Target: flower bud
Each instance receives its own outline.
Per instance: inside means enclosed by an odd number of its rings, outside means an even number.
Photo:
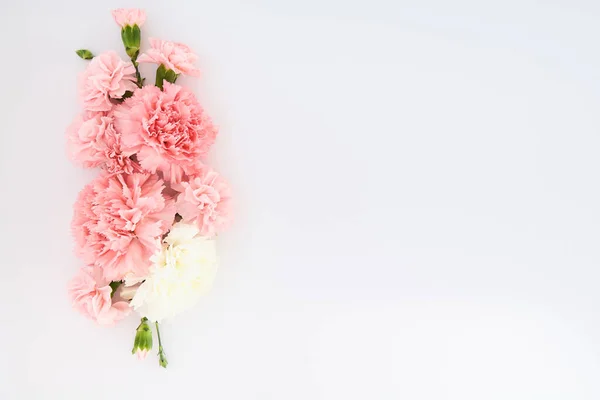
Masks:
[[[164,351],[161,346],[159,350],[159,365],[164,368],[167,368],[168,362],[165,355]]]
[[[152,348],[152,332],[150,327],[148,323],[148,319],[145,317],[141,319],[141,322],[136,331],[133,349],[132,350],[132,354],[136,354],[140,360],[144,359]]]

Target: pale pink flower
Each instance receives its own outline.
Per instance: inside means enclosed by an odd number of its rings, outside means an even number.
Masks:
[[[70,298],[74,308],[83,314],[98,322],[101,325],[113,325],[118,321],[127,316],[132,311],[127,301],[112,302],[111,293],[110,281],[104,278],[101,270],[97,267],[88,266],[80,269],[79,273],[70,281],[68,289]]]
[[[201,235],[210,237],[228,227],[231,221],[231,191],[229,185],[221,176],[208,166],[201,166],[194,175],[190,176],[188,180],[174,186],[174,188],[180,192],[176,200],[177,211],[182,217],[184,222],[198,225]]]
[[[149,352],[149,350],[144,350],[138,349],[135,354],[137,355],[138,360],[142,360],[146,359],[147,356]]]
[[[165,81],[163,92],[157,86],[147,86],[135,91],[133,96],[114,109],[115,127],[122,134],[121,145],[125,154],[135,154],[141,166],[151,173],[160,172],[167,181],[180,181],[184,173],[193,172],[199,157],[205,156],[216,138],[217,129],[189,89]]]
[[[85,112],[81,115],[77,116],[67,130],[67,146],[69,157],[76,163],[81,165],[86,168],[90,168],[101,167],[111,174],[140,172],[142,170],[140,166],[128,156],[123,154],[120,143],[120,135],[114,128],[112,114],[104,112]]]
[[[154,38],[148,38],[151,48],[144,53],[140,55],[137,61],[141,63],[154,63],[159,65],[163,65],[168,69],[172,69],[175,73],[193,76],[199,76],[200,72],[193,64],[198,60],[198,56],[186,45],[181,43],[166,41]]]
[[[131,62],[125,62],[113,51],[109,51],[101,54],[93,58],[88,65],[85,71],[80,75],[79,82],[79,91],[81,100],[86,111],[109,111],[112,107],[111,98],[114,99],[122,98],[126,91],[134,91],[137,87],[135,83],[136,79],[135,74],[135,68]]]
[[[122,27],[128,26],[138,25],[140,28],[144,23],[146,19],[146,15],[145,11],[138,9],[129,9],[120,8],[111,11],[112,15],[117,24]]]
[[[150,265],[149,258],[160,246],[161,237],[168,231],[174,220],[175,208],[172,200],[165,199],[162,193],[165,183],[156,176],[139,173],[130,174],[102,175],[86,186],[80,193],[74,208],[74,214],[72,222],[72,229],[76,242],[76,251],[86,264],[101,266],[105,278],[112,281],[122,280],[126,278],[145,276]]]

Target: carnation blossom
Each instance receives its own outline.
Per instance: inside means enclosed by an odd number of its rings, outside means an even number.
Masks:
[[[145,276],[150,264],[149,258],[160,246],[160,238],[167,232],[174,220],[175,209],[173,201],[163,196],[164,182],[156,176],[139,173],[132,174],[101,175],[82,190],[74,207],[74,215],[72,223],[72,230],[76,240],[76,251],[86,264],[101,266],[105,278],[112,281],[119,281],[127,278]]]
[[[217,262],[215,240],[200,236],[198,226],[180,222],[172,226],[171,230],[164,240],[162,247],[151,259],[152,263],[147,279],[140,286],[131,302],[132,307],[141,315],[146,317],[150,320],[159,322],[165,318],[171,317],[192,307],[199,299],[212,285],[217,269]]]
[[[122,104],[116,107],[114,112],[116,129],[122,134],[121,143],[124,152],[136,155],[139,162],[144,169],[152,173],[161,172],[166,180],[176,181],[182,177],[183,173],[190,173],[194,171],[199,157],[204,156],[215,141],[217,130],[191,91],[178,85],[164,82],[164,92],[154,86],[146,86],[138,90]]]
[[[184,222],[196,224],[200,230],[202,236],[212,236],[216,233],[222,231],[227,228],[231,221],[231,191],[229,186],[225,180],[211,168],[207,166],[200,166],[195,174],[189,177],[188,181],[183,181],[179,184],[173,187],[180,192],[176,200],[177,211],[182,217]]]
[[[180,75],[198,76],[200,72],[196,65],[199,57],[185,44],[149,38],[149,49],[141,54],[141,27],[147,18],[144,10],[133,9],[113,9],[112,15],[119,28],[127,59],[121,59],[113,50],[97,55],[84,48],[75,51],[81,59],[91,60],[79,77],[78,90],[83,109],[67,130],[67,147],[70,158],[83,168],[101,168],[100,174],[79,193],[74,209],[71,228],[75,241],[75,251],[85,265],[69,283],[68,292],[74,307],[101,325],[112,325],[135,310],[143,317],[135,333],[132,354],[143,360],[152,352],[157,354],[159,366],[166,368],[168,364],[161,340],[159,323],[192,307],[211,287],[217,271],[216,236],[228,226],[231,220],[231,193],[227,182],[204,162],[219,132],[190,89],[174,84]],[[143,85],[145,80],[137,62],[157,64],[156,85]],[[158,340],[158,352],[153,351],[153,330]]]
[[[127,316],[132,311],[127,301],[112,302],[111,293],[110,281],[104,278],[101,270],[97,267],[88,266],[81,269],[69,284],[68,291],[74,308],[102,325],[111,325]]]
[[[131,62],[125,62],[113,51],[108,51],[93,58],[84,72],[80,75],[79,88],[80,97],[84,107],[88,111],[109,111],[112,107],[111,98],[122,98],[126,91],[134,91],[137,87],[135,73],[135,68]]]
[[[154,63],[159,65],[163,65],[168,69],[172,69],[175,73],[193,76],[199,76],[200,72],[193,64],[198,60],[198,56],[185,44],[157,39],[155,38],[148,38],[151,48],[139,56],[138,62],[143,63]]]
[[[111,174],[141,172],[141,167],[134,160],[122,153],[120,142],[120,135],[115,129],[113,123],[113,118],[110,113],[100,112],[96,113],[90,112],[77,116],[67,130],[68,148],[68,154],[72,161],[86,168],[102,167]]]
[[[111,11],[112,15],[115,21],[119,26],[124,27],[128,25],[130,26],[137,25],[140,27],[143,25],[146,19],[146,14],[143,10],[137,9],[129,9],[120,8]]]

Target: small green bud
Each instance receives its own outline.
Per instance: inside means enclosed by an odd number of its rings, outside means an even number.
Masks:
[[[164,368],[167,368],[168,362],[164,353],[164,351],[162,348],[162,346],[160,346],[159,351],[159,365]]]
[[[144,317],[136,330],[136,332],[132,354],[136,354],[139,360],[145,359],[148,353],[152,348],[152,332],[150,327],[148,323],[148,319]]]
[[[89,60],[93,58],[94,56],[91,51],[90,51],[86,49],[79,49],[81,50],[76,50],[76,54],[81,58],[85,60]]]

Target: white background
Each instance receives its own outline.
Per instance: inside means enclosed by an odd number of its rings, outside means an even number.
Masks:
[[[431,0],[159,1],[140,3],[109,1],[0,1],[1,58],[0,157],[1,206],[0,309],[0,399],[252,399],[567,400],[600,399],[600,254],[600,134],[600,3],[590,0],[435,1]],[[78,111],[76,77],[86,64],[72,52],[84,46],[96,52],[121,48],[119,31],[108,10],[120,6],[143,6],[149,14],[142,35],[186,42],[200,55],[201,80],[186,79],[222,130],[211,159],[235,189],[237,223],[220,238],[221,269],[213,292],[194,310],[164,324],[163,333],[170,366],[160,370],[154,355],[141,364],[130,353],[137,321],[134,316],[114,328],[100,328],[71,310],[65,285],[80,265],[73,254],[69,226],[75,195],[96,173],[78,169],[66,160],[64,130]],[[142,70],[152,81],[152,67]]]

